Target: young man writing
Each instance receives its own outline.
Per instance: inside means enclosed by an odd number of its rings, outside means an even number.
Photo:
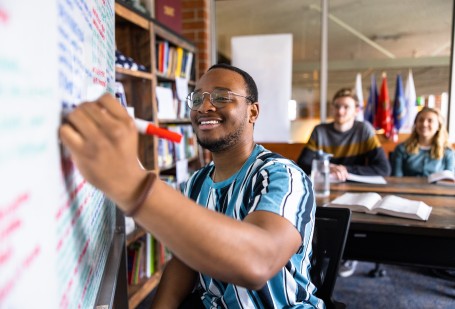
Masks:
[[[330,173],[336,179],[342,181],[346,180],[348,173],[363,175],[374,175],[389,176],[391,169],[388,160],[372,126],[367,122],[360,122],[355,120],[356,116],[360,109],[358,99],[353,90],[346,88],[342,88],[334,95],[331,106],[333,114],[334,121],[330,123],[325,123],[317,125],[314,129],[307,144],[300,155],[297,161],[298,165],[308,174],[310,174],[312,161],[318,150],[322,150],[333,155],[330,160]],[[340,276],[349,276],[354,272],[356,264],[355,261],[346,261],[340,268]]]
[[[195,288],[199,289],[204,307],[280,308],[323,307],[323,302],[314,296],[315,288],[309,278],[311,247],[314,223],[315,202],[311,183],[303,171],[290,161],[268,151],[253,141],[253,128],[259,114],[257,89],[253,79],[245,72],[229,65],[215,65],[206,72],[197,83],[195,91],[188,96],[188,104],[191,109],[191,121],[199,143],[212,152],[213,162],[195,173],[184,186],[182,195],[140,167],[137,161],[137,132],[132,120],[111,95],[104,95],[95,103],[85,103],[71,113],[60,130],[61,141],[70,149],[72,157],[84,177],[108,196],[125,212],[133,215],[136,221],[150,232],[173,252],[173,257],[166,266],[153,303],[153,308],[177,308]]]

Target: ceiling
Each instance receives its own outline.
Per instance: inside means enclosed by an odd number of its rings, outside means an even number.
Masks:
[[[453,3],[449,0],[334,0],[329,2],[328,30],[328,99],[339,87],[349,86],[353,87],[356,74],[361,73],[365,99],[367,98],[371,75],[375,76],[379,85],[382,72],[387,73],[389,93],[394,93],[396,75],[401,74],[405,83],[409,69],[412,69],[417,95],[440,94],[449,90],[450,58]],[[293,98],[301,103],[308,100],[308,94],[314,94],[312,100],[317,100],[319,91],[319,79],[321,40],[321,0],[216,0],[216,28],[217,52],[230,60],[230,40],[234,36],[291,33],[293,37]]]

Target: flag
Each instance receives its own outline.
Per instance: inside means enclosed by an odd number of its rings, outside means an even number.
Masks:
[[[355,92],[359,101],[359,111],[356,116],[356,120],[360,121],[364,121],[364,105],[363,94],[361,78],[361,74],[359,73],[358,72],[356,76],[355,87]]]
[[[397,75],[396,84],[396,88],[393,109],[393,125],[396,130],[396,132],[399,132],[401,128],[405,123],[407,118],[407,109],[404,96],[403,86],[402,79],[400,74]]]
[[[376,112],[376,108],[378,100],[378,92],[376,84],[376,80],[374,75],[371,75],[371,81],[368,100],[367,103],[364,113],[364,119],[368,121],[373,125],[374,125],[375,114]]]
[[[407,130],[411,130],[413,126],[415,117],[418,111],[416,103],[417,99],[416,92],[414,84],[413,75],[411,70],[409,70],[407,81],[406,81],[404,97],[405,97],[405,102],[407,110],[407,117],[406,122],[403,127],[407,129]]]
[[[390,109],[390,101],[388,91],[386,74],[384,73],[382,77],[382,84],[380,90],[377,108],[375,117],[375,121],[379,128],[383,129],[385,137],[388,138],[392,137],[392,129],[393,129],[391,116]]]

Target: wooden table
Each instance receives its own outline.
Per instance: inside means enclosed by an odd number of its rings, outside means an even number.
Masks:
[[[401,194],[416,194],[420,195],[422,194],[432,196],[455,196],[455,186],[448,186],[428,183],[426,177],[386,177],[387,184],[371,184],[352,182],[348,182],[331,184],[331,190],[337,192],[343,191],[360,192],[370,192],[374,190],[374,192],[400,195]]]
[[[338,196],[346,192],[377,192],[383,195],[392,194],[410,199],[421,200],[434,208],[427,222],[417,220],[405,219],[382,215],[372,215],[353,212],[344,257],[346,259],[371,261],[384,263],[401,264],[449,268],[455,268],[455,187],[430,184],[426,183],[426,178],[408,177],[385,177],[388,183],[384,185],[367,184],[350,182],[335,184],[331,184],[331,194],[329,198],[317,200],[318,206],[322,206]]]

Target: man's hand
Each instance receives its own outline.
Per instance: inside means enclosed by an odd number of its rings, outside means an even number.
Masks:
[[[348,174],[348,172],[345,166],[343,165],[330,164],[330,172],[337,180],[342,181],[346,181]]]
[[[71,157],[84,177],[93,185],[104,192],[119,205],[131,205],[146,175],[146,171],[142,169],[137,159],[138,134],[133,120],[117,100],[111,94],[105,94],[96,101],[83,103],[68,115],[58,131],[62,142],[70,151]]]

